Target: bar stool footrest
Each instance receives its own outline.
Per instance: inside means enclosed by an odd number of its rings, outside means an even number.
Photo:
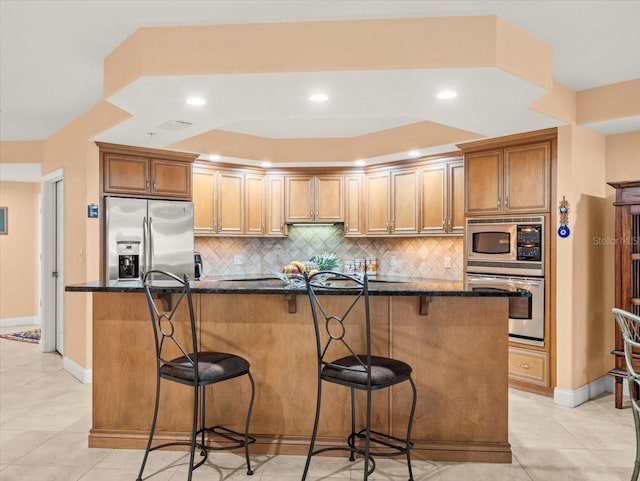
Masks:
[[[205,444],[204,448],[209,451],[231,450],[245,447],[245,437],[244,433],[241,433],[219,425],[208,427],[197,431],[196,436],[201,436],[204,430],[205,434],[216,437],[231,443],[231,444],[219,446],[211,446],[209,443]],[[253,437],[247,434],[247,440],[246,445],[254,444],[257,440]],[[207,440],[211,442],[212,438]],[[198,446],[202,447],[200,443]]]

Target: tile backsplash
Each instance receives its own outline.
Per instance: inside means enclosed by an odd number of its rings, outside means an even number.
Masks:
[[[379,275],[393,275],[452,280],[463,280],[463,237],[351,238],[344,238],[341,224],[333,226],[292,226],[286,238],[199,237],[195,238],[195,249],[201,253],[203,261],[203,276],[218,275],[257,274],[279,272],[282,266],[293,260],[303,261],[308,260],[315,255],[325,252],[335,253],[342,267],[345,260],[353,260],[357,258],[376,257]],[[444,268],[444,257],[451,257],[451,268]],[[234,264],[235,256],[242,256],[242,265]]]

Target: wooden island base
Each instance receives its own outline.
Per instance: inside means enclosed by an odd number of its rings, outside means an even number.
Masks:
[[[411,364],[418,391],[418,402],[413,430],[413,458],[444,461],[511,462],[512,456],[508,440],[507,299],[498,297],[430,296],[427,307],[419,296],[371,296],[373,350]],[[256,397],[250,431],[258,440],[251,448],[251,453],[306,454],[313,424],[316,396],[315,340],[307,295],[297,295],[296,312],[289,312],[291,303],[282,294],[203,294],[193,295],[203,349],[233,352],[249,359],[256,384]],[[152,416],[155,387],[155,355],[148,309],[144,294],[139,292],[93,292],[93,422],[89,437],[89,447],[144,449]],[[250,391],[246,376],[207,388],[207,422],[241,430]],[[184,386],[163,382],[157,440],[187,438],[191,422],[192,390]],[[333,444],[344,439],[349,428],[349,389],[328,384],[324,386],[319,438],[319,444]],[[387,430],[399,437],[404,436],[410,405],[410,386],[399,385],[389,390],[374,393],[373,429]],[[340,296],[333,296],[331,302],[345,302]]]

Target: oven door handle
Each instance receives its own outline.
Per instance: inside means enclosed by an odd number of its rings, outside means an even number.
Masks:
[[[509,281],[513,284],[521,286],[538,287],[542,285],[541,281],[530,281],[514,280]]]

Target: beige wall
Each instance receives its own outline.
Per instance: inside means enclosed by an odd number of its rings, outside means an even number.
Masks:
[[[613,189],[605,185],[606,181],[640,179],[640,132],[605,137],[589,130],[574,125],[559,128],[558,177],[557,202],[565,195],[570,204],[570,226],[572,233],[570,239],[557,239],[557,317],[558,373],[557,388],[569,390],[576,389],[604,376],[614,365],[610,352],[613,347],[614,325],[610,313],[613,302],[614,287],[613,276],[613,245],[597,240],[614,237]]]
[[[38,257],[38,194],[40,190],[40,184],[36,183],[10,182],[0,182],[0,207],[8,207],[8,235],[0,235],[0,322],[25,318],[25,324],[34,322],[38,315],[37,261]]]
[[[605,364],[608,351],[611,347],[603,344],[602,335],[608,321],[603,317],[603,253],[592,245],[592,237],[602,232],[602,215],[605,198],[604,178],[605,174],[605,137],[592,131],[573,125],[558,128],[558,173],[556,206],[565,195],[570,205],[569,227],[572,233],[568,239],[557,239],[557,264],[556,268],[557,302],[556,314],[557,328],[557,385],[559,389],[572,390],[585,385],[606,373]],[[553,225],[557,228],[557,213],[555,205],[552,210]]]

